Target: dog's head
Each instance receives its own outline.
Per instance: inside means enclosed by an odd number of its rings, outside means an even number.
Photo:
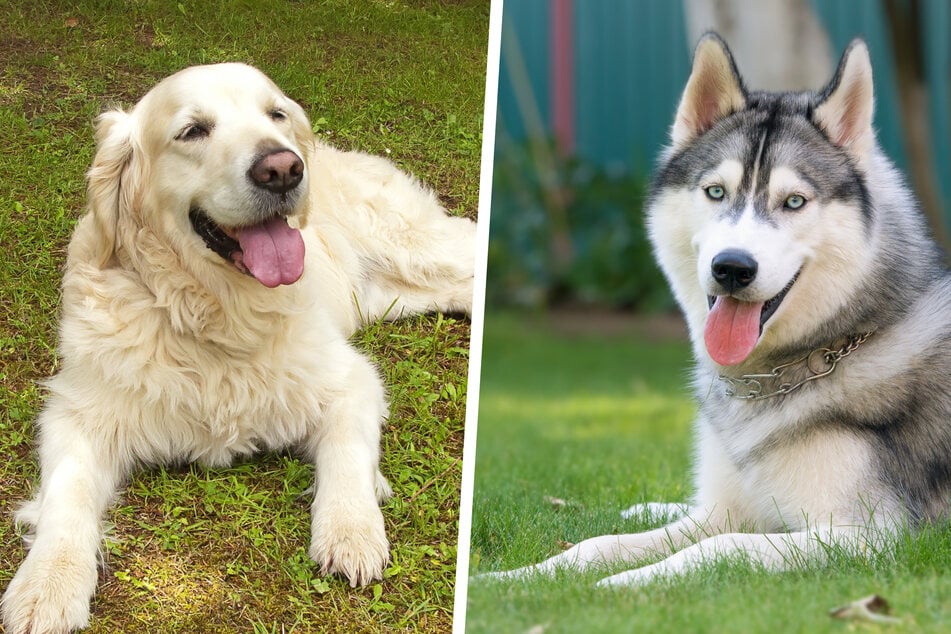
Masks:
[[[671,132],[671,143],[655,177],[648,214],[651,236],[661,263],[688,318],[696,346],[721,366],[741,364],[768,338],[767,348],[789,345],[841,308],[856,281],[869,233],[869,205],[864,175],[876,145],[872,125],[873,99],[871,65],[865,44],[857,40],[847,49],[829,86],[817,93],[768,93],[747,91],[725,42],[711,33],[700,41]]]
[[[308,198],[308,165],[314,138],[305,112],[260,71],[242,64],[230,63],[187,68],[158,83],[130,112],[110,111],[100,117],[97,132],[98,147],[89,176],[88,204],[98,227],[99,239],[94,257],[102,267],[117,257],[131,257],[143,228],[151,231],[181,258],[194,259],[196,254],[204,266],[226,267],[250,274],[268,287],[293,283],[302,275],[305,246],[298,230],[306,221]]]

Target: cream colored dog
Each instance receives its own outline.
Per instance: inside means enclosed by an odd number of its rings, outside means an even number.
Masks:
[[[47,383],[49,395],[38,420],[41,479],[38,493],[17,515],[18,522],[32,528],[30,551],[2,597],[3,621],[8,634],[66,632],[89,624],[89,602],[95,590],[102,517],[129,472],[138,465],[194,461],[218,466],[257,450],[298,447],[317,465],[310,554],[324,572],[345,575],[353,587],[380,578],[390,556],[379,502],[392,492],[378,468],[380,427],[388,412],[383,385],[373,364],[347,342],[363,322],[434,310],[469,312],[471,305],[475,224],[447,214],[431,192],[382,158],[336,150],[315,141],[306,114],[259,71],[239,63],[188,68],[159,83],[130,112],[108,111],[98,122],[98,149],[89,175],[88,214],[79,222],[69,247],[63,286],[59,373]]]

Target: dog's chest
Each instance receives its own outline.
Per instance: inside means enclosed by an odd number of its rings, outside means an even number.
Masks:
[[[183,402],[179,412],[170,419],[189,429],[194,440],[190,449],[195,459],[214,464],[226,462],[235,454],[244,454],[260,449],[275,449],[299,443],[318,422],[322,410],[321,377],[325,372],[313,351],[291,345],[271,345],[256,354],[239,356],[218,350],[206,350],[194,373],[189,374],[194,401]]]
[[[264,335],[251,345],[229,349],[217,343],[174,334],[162,327],[147,333],[142,324],[134,345],[128,345],[120,334],[84,350],[82,355],[71,354],[64,365],[62,380],[74,384],[85,384],[97,374],[98,403],[76,404],[90,415],[91,425],[135,449],[135,453],[148,462],[176,462],[184,458],[214,465],[226,464],[236,456],[263,449],[277,449],[301,443],[316,427],[327,399],[328,356],[306,332],[281,331],[279,336]]]
[[[869,446],[847,430],[798,417],[793,409],[728,401],[719,402],[714,398],[704,404],[702,424],[708,426],[708,433],[701,435],[709,441],[699,448],[708,461],[718,462],[732,473],[730,491],[719,491],[723,497],[738,500],[739,506],[751,515],[748,519],[765,530],[804,529],[811,522],[833,518],[845,521],[858,521],[863,512],[862,500],[881,499],[881,493],[874,477],[874,457]]]

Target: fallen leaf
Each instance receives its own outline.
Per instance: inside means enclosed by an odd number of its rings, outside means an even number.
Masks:
[[[880,623],[900,623],[901,619],[890,616],[890,604],[883,598],[876,594],[852,602],[846,605],[835,608],[830,611],[830,616],[834,618],[857,620]]]
[[[576,502],[568,501],[562,498],[547,495],[543,498],[546,503],[551,505],[556,511],[566,508],[571,508],[584,509],[583,505]]]

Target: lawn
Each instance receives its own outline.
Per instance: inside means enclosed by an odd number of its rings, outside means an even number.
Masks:
[[[68,3],[11,2],[0,13],[0,281],[0,533],[0,590],[6,587],[24,553],[11,513],[31,493],[36,474],[32,422],[43,395],[36,382],[54,372],[59,278],[69,234],[84,205],[84,175],[93,154],[93,121],[105,108],[132,105],[158,80],[187,65],[240,60],[260,67],[309,112],[317,134],[339,147],[385,155],[432,186],[452,213],[476,217],[489,9],[486,1],[325,0],[321,2],[87,1]],[[321,576],[306,554],[309,537],[309,501],[302,494],[312,481],[312,468],[291,455],[265,455],[229,469],[153,469],[136,474],[108,521],[112,528],[89,632],[174,632],[449,631],[452,615],[469,330],[469,321],[430,316],[399,324],[372,324],[356,336],[357,345],[377,359],[389,387],[393,414],[383,434],[383,468],[397,494],[383,509],[394,557],[383,581],[354,591],[342,579]]]
[[[586,332],[568,331],[554,319],[538,316],[490,315],[485,320],[470,565],[470,576],[481,571],[509,569],[546,559],[571,543],[600,534],[641,531],[653,526],[640,519],[622,520],[619,511],[638,501],[687,501],[689,494],[690,424],[694,409],[685,384],[689,353],[687,342],[660,334],[660,328],[630,326],[606,336],[597,316],[590,318]],[[519,582],[469,579],[467,633],[653,632],[751,632],[946,631],[951,618],[951,532],[942,527],[901,541],[893,553],[866,562],[840,557],[827,566],[773,575],[737,562],[717,563],[685,578],[637,589],[617,591],[594,589],[594,582],[617,569]],[[887,599],[900,623],[893,625],[844,622],[830,617],[829,610],[875,593]]]

